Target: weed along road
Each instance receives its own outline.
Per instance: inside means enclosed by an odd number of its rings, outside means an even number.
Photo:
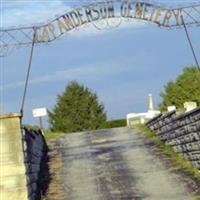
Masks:
[[[61,189],[63,193],[62,199],[69,200],[137,200],[141,199],[150,200],[192,200],[192,192],[188,188],[180,175],[173,173],[158,154],[151,143],[135,130],[127,128],[117,128],[113,129],[101,130],[90,132],[84,132],[73,134],[67,134],[57,139],[50,147],[57,150],[61,157],[62,162],[60,172]]]

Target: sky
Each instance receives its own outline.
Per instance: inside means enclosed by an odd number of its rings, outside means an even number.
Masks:
[[[161,102],[160,93],[167,82],[175,79],[185,66],[189,66],[195,63],[185,35],[184,30],[169,30],[161,29],[154,25],[140,22],[133,21],[126,23],[124,22],[120,27],[107,30],[100,31],[90,26],[81,29],[75,32],[68,33],[59,39],[47,45],[40,45],[35,47],[34,52],[29,86],[25,104],[24,123],[34,124],[38,124],[38,119],[33,118],[31,109],[45,107],[51,110],[55,104],[57,95],[61,93],[69,82],[75,80],[88,87],[98,95],[99,99],[104,104],[109,119],[125,118],[127,113],[136,112],[145,112],[147,109],[147,97],[149,93],[153,94],[155,107]],[[53,19],[55,15],[66,12],[74,7],[83,3],[83,1],[64,1],[60,0],[54,1],[19,1],[1,0],[1,27],[4,28],[14,26],[35,24],[48,21],[49,19]],[[0,92],[1,96],[0,109],[1,113],[12,113],[19,112],[23,93],[23,89],[30,52],[30,47],[15,49],[5,57],[1,58],[0,74],[1,82]],[[200,41],[199,39],[200,31],[199,27],[188,28],[190,33],[199,61],[200,59]],[[200,1],[163,1],[158,3],[167,3],[168,5],[193,3],[191,2],[200,3]],[[45,118],[45,126],[47,127],[47,118]]]

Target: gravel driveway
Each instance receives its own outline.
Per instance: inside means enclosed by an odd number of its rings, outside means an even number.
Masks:
[[[62,159],[61,175],[62,185],[64,192],[63,200],[138,200],[142,199],[147,200],[192,200],[192,195],[188,190],[185,183],[180,179],[179,175],[173,173],[169,170],[161,159],[152,151],[152,146],[142,135],[138,134],[135,130],[127,128],[116,128],[114,129],[100,130],[96,131],[71,134],[67,134],[58,139],[56,143],[58,145],[55,147],[60,152]]]

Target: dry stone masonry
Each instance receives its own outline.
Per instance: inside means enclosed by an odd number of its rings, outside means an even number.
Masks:
[[[24,147],[24,154],[26,170],[27,178],[28,198],[30,200],[34,200],[40,198],[41,194],[45,192],[45,188],[46,182],[44,185],[44,177],[46,177],[44,174],[46,169],[48,171],[47,163],[48,159],[47,154],[47,149],[48,149],[44,138],[41,131],[39,130],[32,130],[24,129],[23,133]]]
[[[161,114],[152,119],[145,124],[150,128],[150,129],[156,133],[165,144],[170,146],[178,153],[190,161],[194,167],[198,168],[200,171],[200,108],[197,108],[193,110],[184,114],[178,115],[177,116],[176,111],[169,112],[165,114]]]

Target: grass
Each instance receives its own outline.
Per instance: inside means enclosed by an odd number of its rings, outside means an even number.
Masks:
[[[44,136],[46,140],[47,141],[48,141],[52,139],[56,138],[64,134],[60,132],[56,132],[46,131],[44,132]]]
[[[136,127],[139,131],[140,133],[145,135],[145,137],[149,139],[160,149],[168,156],[171,158],[175,165],[176,170],[183,172],[190,175],[191,176],[198,182],[200,183],[200,174],[199,170],[192,166],[192,164],[177,153],[173,150],[173,148],[164,144],[155,133],[145,126],[144,125],[140,125]],[[199,199],[200,197],[196,197]]]
[[[110,120],[105,122],[101,128],[104,129],[113,128],[122,127],[126,126],[126,119],[118,119],[116,120]],[[44,131],[44,136],[47,141],[48,141],[50,140],[58,137],[64,134],[60,132],[58,132]],[[91,129],[90,131],[92,131]]]
[[[103,128],[113,128],[122,127],[126,126],[127,122],[126,123],[126,119],[114,119],[116,120],[112,120],[106,121],[104,125],[103,124]]]

